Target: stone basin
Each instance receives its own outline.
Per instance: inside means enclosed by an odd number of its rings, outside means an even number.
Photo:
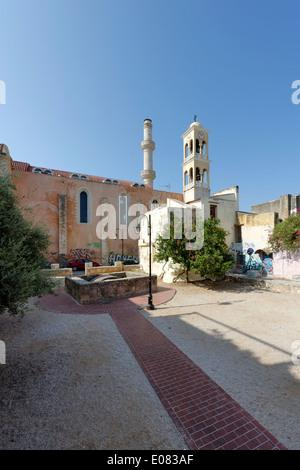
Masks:
[[[146,294],[149,290],[149,275],[144,273],[140,273],[125,271],[127,272],[122,272],[77,276],[70,276],[65,278],[65,292],[73,298],[80,304],[90,304],[98,302],[105,301],[138,294]],[[153,292],[157,290],[157,275],[151,275],[151,284]]]

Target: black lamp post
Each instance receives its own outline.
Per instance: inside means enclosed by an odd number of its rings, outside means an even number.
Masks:
[[[147,307],[146,305],[147,310],[154,310],[154,307],[152,299],[152,294],[151,265],[151,214],[149,214],[149,219],[144,213],[143,215],[147,218],[148,222],[148,226],[149,244],[149,287],[148,302]],[[136,230],[139,234],[140,230],[140,224],[138,224],[136,228]]]

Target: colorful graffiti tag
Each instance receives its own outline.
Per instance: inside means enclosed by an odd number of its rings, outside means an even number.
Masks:
[[[75,249],[70,249],[70,254],[68,254],[68,258],[83,259],[92,259],[95,254],[96,254],[95,251],[88,248],[77,248]]]
[[[254,253],[254,249],[250,247],[250,248],[247,249],[247,254],[249,257],[249,258],[246,264],[246,269],[249,270],[261,270],[262,266],[259,256],[255,255]]]
[[[129,262],[133,264],[138,264],[139,262],[139,257],[136,255],[123,255],[123,259],[124,263],[127,262]],[[109,256],[108,260],[109,264],[113,264],[117,261],[122,261],[122,256],[121,254],[117,254],[111,253]]]
[[[271,274],[273,273],[273,259],[268,257],[265,257],[263,260],[263,268],[266,273]]]
[[[240,273],[247,273],[247,271],[261,271],[266,274],[273,274],[273,260],[269,255],[263,254],[262,260],[259,254],[255,252],[255,248],[254,244],[246,243],[244,245],[240,244],[236,244],[231,246],[231,250],[236,256],[243,255],[245,264],[241,265],[242,261],[239,261],[236,266],[232,271]],[[239,260],[237,257],[237,261]]]
[[[93,246],[95,248],[99,248],[101,247],[101,243],[99,242],[96,242],[92,243],[87,243],[88,248],[89,247]]]

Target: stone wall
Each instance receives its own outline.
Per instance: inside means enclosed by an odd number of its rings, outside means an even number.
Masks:
[[[11,163],[12,159],[11,159],[8,147],[4,144],[0,144],[0,176],[3,176],[11,174],[12,169],[11,167]]]
[[[121,268],[117,266],[103,266],[97,267],[89,266],[85,266],[85,274],[88,275],[98,274],[107,273],[113,273],[122,271],[122,268]],[[130,265],[126,266],[123,266],[123,271],[128,272],[136,271],[140,271],[140,266],[138,265]]]
[[[51,276],[56,277],[61,277],[72,276],[72,268],[54,268],[50,269],[45,269],[44,271]]]
[[[300,279],[300,249],[296,253],[290,254],[286,252],[279,252],[273,254],[273,275],[280,277],[287,279]]]
[[[117,272],[117,273],[88,276],[74,276],[65,278],[65,291],[79,303],[82,305],[87,304],[91,304],[96,302],[114,299],[140,294],[147,294],[149,287],[149,276],[141,273]],[[153,292],[157,290],[157,276],[153,275],[151,278],[151,284]]]
[[[285,195],[281,195],[279,199],[270,201],[256,205],[252,206],[250,210],[254,213],[259,214],[270,212],[277,212],[279,219],[283,220],[288,217],[292,212],[297,213],[297,210],[300,206],[300,195],[296,195],[292,196],[290,193]]]

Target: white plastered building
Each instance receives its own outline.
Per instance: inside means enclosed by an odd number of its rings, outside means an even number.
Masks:
[[[183,202],[168,199],[166,207],[157,207],[149,212],[141,221],[141,228],[139,244],[139,254],[141,267],[145,272],[149,272],[149,238],[147,217],[151,216],[152,260],[155,254],[155,239],[168,221],[168,214],[171,209],[197,209],[205,220],[210,217],[219,218],[221,227],[225,229],[227,233],[226,242],[228,246],[232,245],[235,241],[236,214],[239,209],[239,187],[235,186],[210,194],[210,180],[209,137],[210,132],[198,122],[194,121],[182,136],[183,142],[183,161],[182,165],[183,183]],[[167,264],[152,262],[152,273],[161,277],[164,282],[174,282],[174,280],[186,280],[181,267],[173,264],[171,259]],[[193,280],[200,279],[200,276],[190,272],[189,279]],[[144,159],[149,160],[149,152]]]

